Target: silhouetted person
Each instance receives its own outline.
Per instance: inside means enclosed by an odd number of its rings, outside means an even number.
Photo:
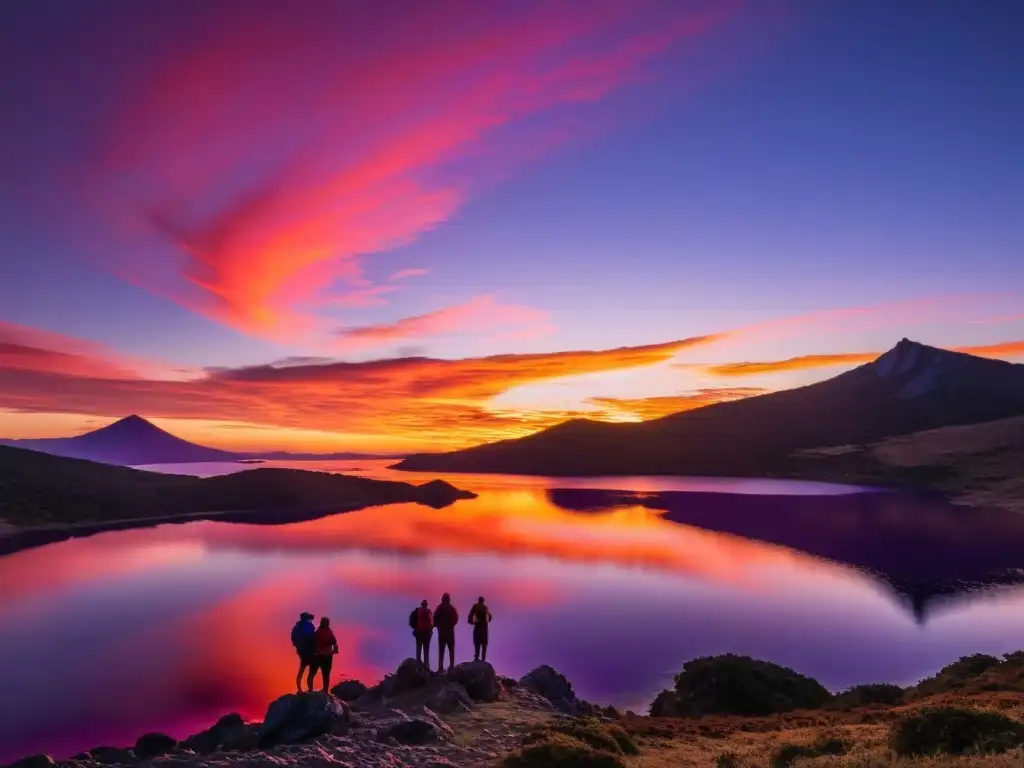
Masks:
[[[474,661],[482,660],[486,661],[488,641],[489,624],[492,619],[492,615],[482,595],[470,610],[467,622],[473,625]]]
[[[333,662],[333,656],[338,653],[338,646],[336,638],[330,627],[330,620],[326,617],[322,617],[314,636],[315,646],[315,666],[311,666],[308,678],[308,690],[312,690],[313,681],[316,671],[320,670],[323,686],[323,692],[329,692],[330,680]]]
[[[315,628],[312,622],[314,616],[307,612],[303,612],[291,631],[291,641],[296,650],[299,660],[299,666],[296,679],[296,688],[298,693],[302,691],[301,682],[304,671],[310,667],[310,679],[314,673],[315,655]],[[311,690],[312,685],[310,681],[308,688]]]
[[[451,599],[449,593],[444,593],[441,600],[441,604],[437,607],[434,613],[434,625],[437,629],[439,645],[439,655],[438,672],[442,673],[444,669],[444,654],[446,646],[449,653],[449,671],[454,665],[455,629],[459,618],[457,610],[451,603]]]
[[[427,600],[422,600],[419,608],[413,610],[409,618],[409,624],[416,641],[416,659],[429,668],[429,650],[434,627],[433,615],[428,607]]]

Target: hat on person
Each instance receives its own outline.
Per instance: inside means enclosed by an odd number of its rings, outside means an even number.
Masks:
[[[300,615],[300,620],[312,620],[314,617],[314,615],[308,612],[302,612]]]

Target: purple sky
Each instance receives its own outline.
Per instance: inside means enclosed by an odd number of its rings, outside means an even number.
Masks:
[[[1024,56],[1018,41],[1024,10],[1018,3],[850,2],[463,2],[366,4],[253,2],[229,7],[188,0],[168,5],[39,1],[8,8],[0,32],[0,272],[0,409],[10,435],[61,433],[138,409],[219,443],[369,445],[386,433],[395,445],[415,447],[412,432],[452,422],[463,443],[523,432],[580,411],[611,418],[641,418],[676,404],[647,399],[737,396],[736,387],[774,389],[832,375],[842,367],[781,366],[776,373],[737,380],[693,365],[882,351],[903,336],[950,347],[1000,346],[985,353],[1018,360],[1024,345]],[[279,392],[225,392],[218,369],[266,364],[303,356],[307,400],[326,387],[356,391],[349,421],[302,410]],[[562,358],[567,351],[651,345],[713,334],[728,334],[633,360]],[[414,355],[441,359],[414,378],[396,361],[325,377],[322,362],[388,360]],[[422,423],[396,423],[392,413],[423,397],[439,411]],[[466,361],[494,354],[514,356],[509,368]],[[432,390],[439,367],[461,382]],[[389,408],[371,408],[377,376]],[[234,423],[231,436],[210,424]]]

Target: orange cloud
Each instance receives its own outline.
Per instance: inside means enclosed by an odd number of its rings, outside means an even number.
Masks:
[[[627,399],[606,397],[589,398],[588,403],[619,412],[637,421],[653,419],[721,402],[762,394],[769,390],[753,387],[736,387],[734,388],[715,388],[703,389],[687,395],[663,396]]]
[[[422,315],[404,318],[394,323],[343,329],[338,333],[340,346],[345,349],[355,349],[403,340],[420,339],[442,335],[491,335],[497,331],[501,337],[530,337],[547,333],[552,330],[546,312],[520,305],[500,304],[494,296],[486,295],[475,298],[464,304],[448,307]]]
[[[289,429],[344,433],[357,445],[360,436],[373,437],[380,451],[380,436],[392,436],[396,450],[431,445],[459,446],[530,433],[580,414],[557,412],[500,410],[490,407],[491,399],[517,385],[581,374],[634,368],[665,362],[684,349],[710,343],[717,337],[708,336],[651,345],[604,350],[494,356],[456,360],[441,360],[421,357],[387,359],[364,362],[306,363],[211,371],[191,380],[132,379],[96,376],[69,376],[44,365],[37,369],[0,367],[0,400],[7,408],[25,411],[76,413],[115,418],[134,411],[155,418],[183,418],[265,425]]]
[[[750,362],[739,362],[700,366],[708,373],[720,376],[742,376],[845,365],[857,365],[870,362],[878,358],[883,352],[861,352],[854,353],[818,354],[798,356],[781,360]],[[1024,355],[1024,341],[1009,341],[995,344],[954,347],[953,351],[979,356],[999,359]]]
[[[535,117],[554,108],[595,101],[640,77],[649,61],[688,38],[706,35],[729,18],[736,2],[697,2],[600,3],[581,7],[543,2],[509,13],[498,4],[483,4],[468,15],[459,3],[410,4],[399,18],[389,18],[373,4],[323,4],[296,14],[286,6],[242,15],[215,7],[177,44],[140,65],[135,99],[116,118],[98,178],[121,180],[112,193],[119,204],[142,213],[144,221],[172,246],[178,257],[152,249],[134,249],[131,262],[111,265],[120,275],[205,315],[249,333],[275,338],[329,330],[316,308],[326,301],[354,307],[383,302],[387,292],[361,277],[360,258],[408,243],[449,219],[501,164],[551,142],[550,133]]]

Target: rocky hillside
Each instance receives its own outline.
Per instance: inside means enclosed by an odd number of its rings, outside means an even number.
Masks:
[[[812,679],[776,664],[730,655],[692,660],[677,677],[675,689],[657,697],[649,717],[599,707],[577,699],[568,680],[549,667],[539,667],[519,680],[498,676],[487,662],[463,663],[446,675],[436,676],[411,658],[373,688],[356,681],[340,682],[330,693],[288,694],[271,703],[262,723],[246,723],[238,714],[225,715],[213,727],[180,741],[159,733],[142,735],[131,748],[97,747],[60,763],[67,768],[111,766],[166,768],[342,768],[478,768],[679,768],[715,765],[719,768],[786,768],[794,764],[835,768],[932,768],[1019,767],[1024,757],[1024,651],[1000,659],[982,654],[962,658],[908,690],[885,684],[864,685],[833,695]],[[18,760],[9,768],[53,768],[57,763],[44,754]]]

